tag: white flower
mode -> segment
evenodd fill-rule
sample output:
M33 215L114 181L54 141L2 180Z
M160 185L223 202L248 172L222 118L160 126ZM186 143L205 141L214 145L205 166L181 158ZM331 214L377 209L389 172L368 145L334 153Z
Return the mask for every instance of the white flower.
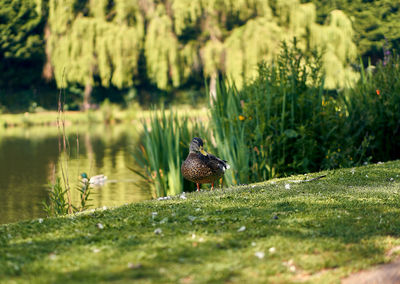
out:
M97 227L100 229L104 229L104 228L103 224L99 223L98 222Z
M276 252L276 251L275 247L271 247L270 249L269 247L269 253L272 254Z
M285 184L285 189L290 189L291 188L290 184Z
M39 223L42 223L43 221L42 217L41 219L40 217L38 220Z
M95 248L91 251L93 251L93 253L97 253L101 251L99 250L101 249Z
M162 233L162 229L160 228L158 228L154 230L154 234L161 234Z
M238 232L242 232L246 230L246 227L245 226L241 226L237 231Z
M368 178L368 175L365 175L366 178Z
M185 197L185 192L184 192L180 195L180 199L187 199L186 195Z
M256 246L256 242L252 242L251 244L253 247Z
M103 210L107 210L107 206L103 206L102 208Z
M254 254L257 258L262 259L264 258L265 254L264 252L258 251L259 252L255 252L255 254Z

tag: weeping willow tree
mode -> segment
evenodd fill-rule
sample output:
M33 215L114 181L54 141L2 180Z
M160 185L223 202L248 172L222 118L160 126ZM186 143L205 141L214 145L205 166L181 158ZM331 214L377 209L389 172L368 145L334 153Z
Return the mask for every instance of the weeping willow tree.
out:
M61 87L63 83L70 84L76 84L84 86L84 96L83 109L89 108L90 95L93 87L96 83L105 87L112 85L118 88L132 87L134 78L137 73L139 55L143 45L144 27L144 20L135 1L121 0L113 0L114 6L110 8L108 0L92 0L84 6L81 1L55 0L49 0L49 19L50 35L47 42L51 56L51 60L57 85Z
M47 41L50 58L57 84L61 87L63 70L65 69L65 83L82 85L85 90L84 102L87 107L92 88L97 85L121 88L133 86L138 75L138 65L143 63L141 70L147 74L141 74L161 90L172 90L181 86L191 78L202 76L210 79L211 91L218 75L226 75L240 88L244 80L253 77L256 73L257 63L262 60L271 61L277 55L282 40L290 41L296 36L299 47L306 52L312 48L319 48L325 50L324 61L327 77L326 81L329 88L336 88L348 84L358 76L349 66L356 56L356 49L352 40L353 36L352 23L346 15L339 11L332 11L324 24L317 24L316 19L316 9L313 3L302 4L299 0L276 0L271 3L265 0L201 0L197 1L185 0L157 1L125 0L49 0L49 11L48 24L50 32Z

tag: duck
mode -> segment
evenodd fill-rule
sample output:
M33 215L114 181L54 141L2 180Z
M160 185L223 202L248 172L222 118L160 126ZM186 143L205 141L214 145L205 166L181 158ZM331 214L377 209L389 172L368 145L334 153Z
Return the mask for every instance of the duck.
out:
M81 174L82 181L87 182L89 182L89 184L98 185L104 185L107 180L107 176L106 176L102 174L90 177L90 180L85 172Z
M198 137L194 137L191 142L189 148L189 153L186 159L182 164L181 169L182 176L186 179L192 182L196 183L197 191L200 191L200 184L207 183L211 183L211 189L214 190L214 182L219 179L222 178L226 170L230 168L229 164L225 161L209 153L204 150L204 144L202 139Z

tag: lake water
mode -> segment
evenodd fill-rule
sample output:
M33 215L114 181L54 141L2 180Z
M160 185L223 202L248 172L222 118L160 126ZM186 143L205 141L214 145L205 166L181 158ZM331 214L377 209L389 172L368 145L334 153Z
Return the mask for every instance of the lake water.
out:
M142 178L130 171L127 167L140 170L135 163L131 153L138 141L139 134L134 125L121 124L113 126L96 125L74 126L66 126L66 132L70 146L68 162L59 155L58 142L58 132L56 127L46 126L24 128L20 127L10 128L0 128L0 224L13 222L26 219L45 217L42 204L48 197L49 182L53 180L55 175L60 175L61 163L68 166L67 171L70 185L72 189L72 200L74 204L79 204L79 193L76 189L79 183L79 174L85 172L90 176L104 174L109 178L103 186L93 188L90 203L93 208L105 206L109 207L153 198L150 187Z

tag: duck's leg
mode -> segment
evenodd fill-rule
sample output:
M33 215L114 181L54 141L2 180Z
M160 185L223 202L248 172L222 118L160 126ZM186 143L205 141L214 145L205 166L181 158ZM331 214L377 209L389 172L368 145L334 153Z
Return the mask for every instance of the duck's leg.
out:
M199 183L196 183L197 187L197 191L200 191L200 188Z
M212 182L212 185L211 190L214 190L214 182Z
M220 189L222 189L222 185L223 179L222 176L219 181L220 183Z

